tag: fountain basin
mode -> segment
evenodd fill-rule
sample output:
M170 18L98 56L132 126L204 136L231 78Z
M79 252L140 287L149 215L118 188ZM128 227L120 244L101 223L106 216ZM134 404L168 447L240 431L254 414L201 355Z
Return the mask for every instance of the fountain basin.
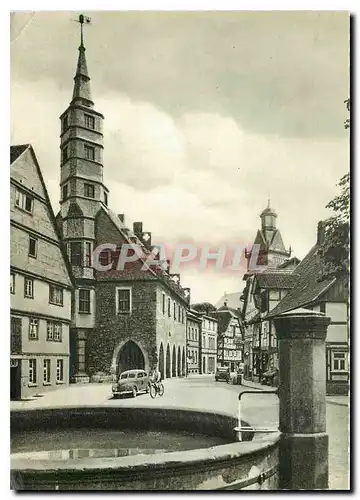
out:
M262 487L270 485L276 486L277 476L277 434L258 441L252 441L253 433L247 432L242 435L243 443L235 442L236 419L231 415L194 410L155 408L135 408L114 406L88 407L20 410L11 412L11 456L12 488L19 490L144 490L184 490L243 489L256 484ZM257 482L256 475L260 476L262 470L267 471L268 477ZM41 444L47 435L46 445Z

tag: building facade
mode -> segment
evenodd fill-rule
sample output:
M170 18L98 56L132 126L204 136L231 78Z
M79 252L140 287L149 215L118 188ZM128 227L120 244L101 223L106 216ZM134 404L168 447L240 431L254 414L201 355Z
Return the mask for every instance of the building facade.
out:
M154 369L157 365L163 377L184 376L186 372L186 312L190 297L189 290L181 287L179 274L171 275L169 271L164 269L163 262L153 266L145 265L146 257L152 252L151 233L143 231L141 222L135 222L132 229L126 226L123 214L117 215L109 207L109 191L104 182L103 147L103 115L96 110L92 98L83 40L82 36L78 57L72 100L61 117L61 166L60 189L61 193L60 210L57 220L68 254L75 282L73 313L70 336L71 357L70 364L71 380L75 382L88 381L93 375L109 377L131 368ZM143 257L119 267L120 256L134 254L132 246L140 249ZM99 254L93 253L100 245L106 246ZM104 271L94 264L93 259L98 259Z
M24 399L69 383L69 331L71 320L71 304L72 288L71 273L45 185L33 148L29 145L10 147L10 216L11 238L10 287L11 310L10 315L11 350L10 363L10 399Z
M347 282L341 278L325 278L323 272L324 268L320 249L325 237L324 223L319 221L316 243L294 271L294 285L290 291L266 317L267 321L285 312L301 308L305 308L324 313L332 320L327 330L326 347L326 389L328 395L341 394L347 394L349 387L349 336L347 302Z
M228 367L232 373L243 366L244 352L244 332L242 331L240 313L228 307L226 303L214 313L214 317L218 320L217 354L217 367Z
M202 319L198 312L190 309L187 313L187 375L200 374L201 372L201 355L200 357L201 349L200 350L201 335Z
M214 374L216 370L217 364L217 349L218 327L218 323L217 318L209 315L204 314L202 317L201 333L200 342L200 356L201 360L200 373L205 374Z

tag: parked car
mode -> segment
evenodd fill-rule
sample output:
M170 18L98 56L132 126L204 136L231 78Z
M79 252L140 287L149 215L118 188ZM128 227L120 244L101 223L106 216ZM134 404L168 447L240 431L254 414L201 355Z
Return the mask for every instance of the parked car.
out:
M143 370L135 370L128 370L121 373L117 382L114 383L112 387L112 392L114 399L124 394L130 394L135 398L139 392L149 392L149 375Z
M225 380L228 384L230 380L230 371L228 368L224 367L219 367L216 372L215 375L215 381Z

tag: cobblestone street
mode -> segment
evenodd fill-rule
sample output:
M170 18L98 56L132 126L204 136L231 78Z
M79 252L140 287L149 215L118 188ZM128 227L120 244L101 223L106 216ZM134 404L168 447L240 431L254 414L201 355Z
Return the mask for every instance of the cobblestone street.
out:
M130 398L112 399L111 392L111 384L72 385L70 387L47 393L43 396L35 398L31 401L11 402L11 409L88 405L111 405L144 407L149 406L153 407L160 406L212 410L237 415L238 407L238 392L259 387L256 383L245 386L230 385L222 382L215 383L213 376L195 376L184 379L171 379L164 381L165 393L163 397L152 399L146 394L140 395L135 399ZM342 396L333 396L327 399L327 431L329 435L329 489L348 489L348 409L346 405L346 398ZM255 428L276 429L278 425L278 400L275 394L248 394L242 398L242 418ZM257 434L256 439L261 438L262 434Z

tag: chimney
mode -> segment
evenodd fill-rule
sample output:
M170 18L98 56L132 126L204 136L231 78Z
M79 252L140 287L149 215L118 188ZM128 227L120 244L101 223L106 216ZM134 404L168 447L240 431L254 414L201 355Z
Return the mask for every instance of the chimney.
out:
M320 221L318 222L317 231L317 245L321 246L324 242L325 236L325 223L324 221Z
M122 223L125 223L125 218L124 214L118 214L118 217Z
M135 234L136 235L141 237L143 231L142 228L142 222L134 222L133 225L133 231Z

